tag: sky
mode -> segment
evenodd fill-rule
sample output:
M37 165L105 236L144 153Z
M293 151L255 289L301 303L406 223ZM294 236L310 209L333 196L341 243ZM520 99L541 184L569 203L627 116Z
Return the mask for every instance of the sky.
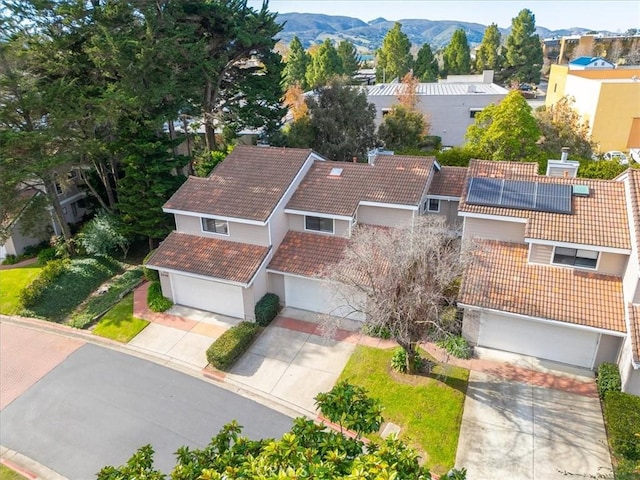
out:
M269 0L269 10L273 12L286 13L292 12L307 13L320 13L353 17L358 18L366 22L380 17L390 20L413 19L444 20L453 20L478 23L485 25L495 23L502 28L510 27L512 19L524 8L528 8L535 16L537 26L553 30L575 27L616 32L624 32L630 28L640 28L640 2L636 0L531 0L527 1L507 0L498 1L414 0ZM248 4L255 8L260 8L262 0L249 0Z

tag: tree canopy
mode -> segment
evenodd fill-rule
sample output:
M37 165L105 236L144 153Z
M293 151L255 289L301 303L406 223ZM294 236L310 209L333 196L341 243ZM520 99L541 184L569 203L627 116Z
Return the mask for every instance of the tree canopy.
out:
M353 43L347 40L342 40L337 47L337 51L340 62L340 74L352 79L357 74L360 63L360 58Z
M455 30L450 42L445 48L443 54L443 76L450 75L470 74L471 70L471 66L470 49L466 35L463 29L460 28Z
M307 89L306 76L306 72L310 61L310 57L304 49L300 41L297 36L294 36L289 45L289 52L284 69L284 83L287 88L297 84L303 89Z
M481 73L485 70L492 70L499 74L503 61L501 54L501 34L496 24L493 23L486 28L481 44L476 51L475 66L475 70L477 73Z
M382 47L376 51L376 79L379 83L383 81L389 82L396 78L400 79L413 67L413 58L410 52L411 43L407 35L401 30L402 26L400 22L396 22L391 30L388 31L383 40Z
M529 9L524 9L519 12L518 16L512 19L511 31L506 40L504 72L502 74L503 78L520 82L539 83L543 61L542 45L539 37L535 32L536 28L535 23L535 17Z
M432 50L429 44L423 44L419 50L415 62L412 74L422 82L434 82L437 80L439 68L437 59L434 55Z
M317 88L327 85L332 78L342 74L342 67L341 60L336 49L328 37L311 55L311 60L306 73L307 84L312 88Z

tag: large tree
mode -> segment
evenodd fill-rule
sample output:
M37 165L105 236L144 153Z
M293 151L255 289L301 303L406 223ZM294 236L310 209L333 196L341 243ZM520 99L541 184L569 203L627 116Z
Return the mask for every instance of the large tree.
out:
M364 160L368 151L375 145L375 106L368 102L366 92L360 89L348 85L343 81L336 78L327 86L319 89L316 96L307 97L308 116L302 117L291 125L288 137L289 146L310 147L332 160L341 161L351 161L354 157Z
M358 227L341 261L326 273L335 284L345 305L356 311L365 313L369 326L385 328L407 353L407 370L414 373L418 344L423 341L441 339L452 333L459 333L460 325L456 319L442 313L455 302L455 285L462 274L467 256L461 252L459 237L445 225L443 218L436 216L419 217L412 223L401 228L387 229L365 226Z
M492 22L486 29L481 43L476 52L475 65L475 70L477 73L481 73L485 70L492 70L497 73L501 70L503 60L501 56L501 34L496 24Z
M470 74L471 70L471 66L470 49L466 35L463 29L459 28L454 32L449 44L445 48L443 54L443 76L450 75Z
M311 60L306 73L307 84L312 88L317 88L327 85L332 78L336 76L341 75L342 71L341 61L337 51L330 39L328 37L311 55Z
M541 40L536 33L535 18L534 14L528 9L524 9L519 12L518 16L512 19L511 31L506 40L505 53L505 63L504 71L501 76L506 79L522 82L539 83L541 75L541 71L543 63L543 56Z
M429 126L423 114L414 109L410 109L400 103L393 106L390 112L384 117L383 121L378 130L378 137L384 144L385 148L396 151L413 150L420 148L424 144L425 136L427 135Z
M348 78L352 78L357 74L360 63L360 58L353 43L347 40L343 40L338 44L337 53L340 60L340 73Z
M525 99L519 91L512 91L498 104L493 104L486 107L475 118L475 123L469 126L466 136L467 141L466 145L477 157L491 160L506 161L514 161L535 160L539 158L540 150L537 143L540 139L541 133L531 108Z
M296 84L300 85L301 88L306 89L306 72L310 61L310 57L304 49L298 37L294 35L289 46L289 51L284 69L284 79L285 87L290 87Z
M376 51L376 80L380 82L384 81L389 82L396 78L400 79L413 67L413 58L410 52L411 43L407 35L401 30L402 26L400 22L396 22L391 30L388 31L383 40L382 47Z
M437 59L434 54L429 44L425 42L418 52L413 71L413 75L422 82L434 82L437 80L439 68Z

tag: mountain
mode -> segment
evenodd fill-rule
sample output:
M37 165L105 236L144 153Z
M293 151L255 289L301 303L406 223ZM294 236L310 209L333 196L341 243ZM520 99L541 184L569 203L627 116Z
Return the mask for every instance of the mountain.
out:
M314 44L321 43L326 37L338 41L345 39L350 40L362 52L368 51L372 52L381 46L382 41L388 30L392 28L395 22L382 18L378 18L367 23L359 19L351 17L304 13L283 13L277 15L277 21L284 24L284 30L278 35L284 43L289 43L293 36L297 36L306 48ZM407 34L413 44L419 46L428 43L435 49L446 46L449 42L454 31L459 28L463 28L471 46L479 45L482 40L486 26L481 24L449 20L443 21L435 21L423 19L406 19L400 20L403 32ZM536 32L543 38L564 36L585 33L591 29L578 27L552 31L543 27L537 27ZM510 28L500 29L504 39L509 34Z

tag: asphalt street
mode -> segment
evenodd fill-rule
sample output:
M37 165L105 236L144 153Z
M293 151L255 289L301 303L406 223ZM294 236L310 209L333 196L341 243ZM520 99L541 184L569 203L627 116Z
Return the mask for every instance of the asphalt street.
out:
M279 437L291 427L292 419L257 403L211 384L154 363L87 343L78 349L0 412L1 444L47 466L70 479L86 480L92 478L104 465L122 465L140 446L151 443L155 451L156 466L166 473L170 472L175 463L174 453L179 446L204 447L224 424L234 419L244 426L243 433L251 439Z

